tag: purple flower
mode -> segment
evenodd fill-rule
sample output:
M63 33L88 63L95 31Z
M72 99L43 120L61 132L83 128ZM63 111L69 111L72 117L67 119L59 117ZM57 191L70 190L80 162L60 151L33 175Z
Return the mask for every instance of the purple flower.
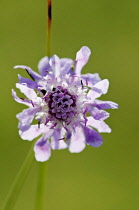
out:
M94 147L98 147L102 145L103 141L100 132L110 133L112 129L103 121L109 117L109 113L102 109L115 109L119 107L116 103L109 101L101 101L97 99L102 95L107 93L109 85L109 81L107 79L101 80L98 74L87 74L81 75L81 71L83 67L88 61L91 52L88 47L84 46L77 52L75 61L67 58L60 59L56 54L52 58L46 57L42 58L38 65L39 75L30 68L22 65L16 66L13 68L21 68L26 70L31 79L22 78L19 74L19 82L15 86L25 95L27 99L19 98L14 90L12 90L13 99L19 103L26 104L29 108L25 109L17 115L19 122L18 129L19 127L19 133L22 139L31 141L36 137L40 136L35 145L34 149L36 160L42 162L48 160L51 155L51 149L63 149L68 148L70 152L75 153L81 152L87 144Z

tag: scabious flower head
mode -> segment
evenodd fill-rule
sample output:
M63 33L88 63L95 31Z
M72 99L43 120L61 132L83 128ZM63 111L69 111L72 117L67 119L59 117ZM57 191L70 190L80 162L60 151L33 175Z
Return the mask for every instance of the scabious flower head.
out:
M86 144L95 147L101 146L103 142L101 135L99 133L103 132L110 133L112 129L103 121L109 117L109 113L102 109L114 109L119 107L116 103L109 101L102 101L97 99L103 94L107 94L109 83L108 79L101 80L98 74L85 74L81 75L81 71L84 65L88 62L91 52L88 47L84 46L77 52L75 62L71 59L65 58L60 59L59 57L55 55L51 58L47 57L42 58L38 64L39 74L35 72L29 67L21 65L13 67L16 68L20 68L25 69L31 78L31 79L24 78L19 75L19 82L15 86L28 98L19 98L14 90L12 90L13 99L19 103L26 104L29 108L25 109L17 115L19 122L18 129L19 127L19 133L22 139L31 141L38 136L41 136L36 142L34 148L35 156L36 160L43 162L49 159L51 155L51 149L63 149L68 148L71 153L79 153L85 148Z

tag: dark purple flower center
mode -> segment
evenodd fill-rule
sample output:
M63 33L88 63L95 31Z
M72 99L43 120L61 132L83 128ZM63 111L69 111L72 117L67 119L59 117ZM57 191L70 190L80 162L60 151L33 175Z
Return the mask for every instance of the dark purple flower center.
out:
M76 95L72 95L67 91L69 90L62 88L64 87L58 86L55 88L53 88L53 90L51 94L49 96L49 100L48 104L49 108L49 114L50 114L56 118L61 121L69 121L76 113L76 101L77 97Z

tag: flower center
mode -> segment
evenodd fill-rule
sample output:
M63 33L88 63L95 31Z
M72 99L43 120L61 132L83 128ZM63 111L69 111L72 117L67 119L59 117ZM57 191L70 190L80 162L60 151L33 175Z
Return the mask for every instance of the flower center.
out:
M72 95L67 91L69 90L62 88L64 87L58 86L55 88L53 88L53 90L51 94L49 96L49 100L48 104L49 110L49 114L50 114L56 118L61 121L67 121L71 119L76 113L76 101L77 97L76 95Z

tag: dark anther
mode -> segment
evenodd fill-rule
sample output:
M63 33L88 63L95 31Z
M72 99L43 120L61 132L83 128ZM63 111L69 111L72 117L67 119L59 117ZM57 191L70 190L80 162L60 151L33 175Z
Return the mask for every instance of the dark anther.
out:
M54 91L57 89L55 88L51 89Z
M83 83L81 79L81 84L83 88Z
M67 98L66 98L61 101L65 102L67 101Z
M67 106L65 103L64 108L68 108L68 104Z
M38 122L38 128L40 128L40 122Z
M59 102L58 105L58 107L63 103Z
M32 75L31 75L27 69L26 70L26 71L33 81L35 81L35 80Z
M46 90L42 89L41 91L43 94L44 96L46 94Z

